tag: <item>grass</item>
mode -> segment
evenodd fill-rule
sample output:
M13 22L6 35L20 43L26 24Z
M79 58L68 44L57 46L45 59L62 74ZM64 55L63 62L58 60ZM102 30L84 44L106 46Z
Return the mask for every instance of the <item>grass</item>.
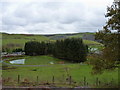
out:
M39 78L39 83L45 83L47 82L52 83L52 78L54 75L55 79L55 83L62 83L60 84L55 84L58 86L63 86L65 82L68 83L70 83L65 80L69 77L67 76L71 76L72 78L72 82L77 82L69 86L69 87L80 86L84 86L84 77L86 77L86 82L87 82L89 87L97 87L96 84L96 80L97 76L98 78L101 83L99 87L117 87L118 83L118 71L117 67L115 70L110 71L106 71L102 74L94 75L91 74L92 68L92 66L91 65L83 64L73 64L68 62L64 62L67 64L56 64L59 62L64 60L62 60L54 58L51 56L26 56L22 57L14 57L16 58L15 59L20 58L25 58L26 60L26 65L38 65L49 64L48 66L44 66L38 67L39 66L21 67L23 66L19 67L8 66L7 69L3 70L2 71L2 75L3 79L11 78L11 81L13 81L15 80L17 84L17 79L18 75L20 75L20 79L22 83L26 78L29 81L36 82L37 75ZM4 83L4 85L10 85L13 83ZM55 64L50 65L50 62L54 62ZM112 85L110 84L112 81ZM15 58L11 58L12 59L14 59ZM109 86L110 85L112 86Z
M50 62L53 62L54 64L58 64L59 62L64 61L66 63L67 63L69 62L59 59L49 56L37 56L31 57L33 56L26 58L25 64L30 65L39 65L43 64L41 65L46 64L50 64Z
M70 36L67 37L71 38L82 38L84 34L85 33L80 33Z
M32 35L18 34L7 34L3 33L2 35L2 39L1 37L0 41L2 41L2 44L3 48L9 48L10 50L11 51L16 48L24 48L24 46L25 42L32 41L54 41L56 40L51 40L51 39L45 36L41 35ZM103 45L99 43L94 41L87 40L83 40L83 42L89 46L92 46L90 45L94 46L98 45L96 46L100 45L99 46ZM74 38L83 37L81 36L85 33L78 33L78 34L70 36L66 36L69 38L74 37ZM55 39L55 36L59 36L60 35L55 35L54 37ZM67 34L63 35L65 34L62 35L64 36Z
M103 44L93 41L89 40L83 40L83 42L87 45L88 45L89 48L97 48L98 50L102 50L104 48Z
M19 48L17 47L22 48L23 48L25 43L26 42L31 41L35 40L33 41L47 41L50 39L46 37L41 35L31 35L17 34L2 34L2 45L4 48L7 47L11 49L15 48ZM0 40L1 40L1 39L0 38Z
M66 64L70 63L70 62L59 59L55 58L51 56L47 56L43 55L44 56L31 56L17 57L16 59L16 56L14 60L14 57L8 59L6 62L9 63L9 61L20 59L25 59L25 64L23 65L47 65L51 63L49 62L53 62L55 64L59 64L60 62L64 62L65 64L68 63Z
M16 67L8 66L6 70L2 70L2 78L4 79L11 78L12 83L8 84L10 85L15 82L13 81L17 82L17 78L19 74L20 75L20 79L22 82L25 78L29 80L30 81L36 81L37 76L39 76L39 82L52 82L52 78L54 75L55 79L55 83L59 82L63 83L64 81L65 83L68 76L72 76L72 81L75 82L74 85L83 86L83 81L84 77L86 77L88 85L88 86L92 87L96 87L95 84L97 76L101 82L101 86L99 87L115 87L113 86L117 87L118 83L118 69L116 69L112 71L106 71L102 74L98 75L93 75L91 74L92 66L88 65L72 64L69 62L59 59L49 56L23 56L25 57L10 58L10 60L12 60L20 58L24 58L26 59L25 64L28 65L41 65L50 64L50 62L56 63L55 64L47 66L41 67L21 67ZM10 34L3 34L2 37L2 45L8 47L12 48L21 47L23 48L25 43L25 42L33 40L40 41L49 41L50 39L44 36L38 35L30 35L14 34L8 35ZM83 42L89 46L89 47L102 49L102 44L101 44L97 42L88 40L84 40ZM58 64L58 63L62 61L64 61L66 65ZM82 37L82 34L77 34L79 35L72 36L75 37ZM108 86L108 82L109 84L112 80L112 85L110 86ZM5 83L3 83L3 85L8 85ZM59 85L62 86L62 85L63 84ZM13 46L11 45L14 44ZM1 66L1 62L0 64ZM8 64L8 61L7 62Z
M8 77L12 79L13 80L17 80L17 77L19 74L22 82L25 78L29 80L30 81L34 81L34 82L36 81L36 77L39 76L39 82L52 82L52 78L53 76L55 77L55 81L56 83L61 82L61 83L66 82L66 77L67 79L68 74L72 76L72 81L76 82L76 85L83 86L84 86L83 83L83 78L86 77L88 84L88 86L93 87L95 87L96 77L98 77L101 82L101 86L107 87L105 85L113 80L112 85L117 86L118 82L118 69L117 69L113 71L105 71L103 74L99 75L93 75L91 74L92 66L86 65L73 64L69 64L67 65L52 65L48 67L16 67L16 69L12 69L4 70L3 71L2 75L3 79L8 78Z
M102 44L94 41L88 40L83 40L84 43L88 45L102 45Z

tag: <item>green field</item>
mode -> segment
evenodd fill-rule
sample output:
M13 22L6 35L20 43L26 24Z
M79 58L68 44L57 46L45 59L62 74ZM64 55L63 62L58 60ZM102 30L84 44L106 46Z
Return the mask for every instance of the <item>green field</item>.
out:
M2 33L2 39L1 37L0 41L2 41L2 48L4 49L8 48L10 52L14 49L17 48L24 48L25 42L32 41L56 41L52 39L51 38L51 37L55 39L56 38L61 35L57 35L49 37L48 36L40 35L35 35L31 34L33 35L27 34L8 34ZM94 41L88 40L83 40L84 43L91 47L95 47L100 48L102 47L102 44ZM64 38L66 36L68 38L75 37L73 38L83 37L81 36L85 33L80 33L73 35L71 33L71 37L70 35L65 35L67 34L63 35L65 34L62 35ZM88 34L90 34L89 32Z
M26 65L32 65L30 66L14 66L4 67L2 72L2 76L4 80L10 79L9 81L4 83L3 85L5 85L9 86L10 85L15 86L19 85L17 83L17 78L19 74L20 76L20 81L23 82L26 78L28 81L29 82L36 82L37 75L40 78L38 79L39 83L43 83L42 84L47 82L52 83L52 78L54 75L55 81L55 86L59 86L59 85L63 86L65 85L70 87L81 86L85 86L84 83L84 77L86 78L86 82L88 87L117 87L118 83L118 71L117 67L115 70L110 71L106 71L102 74L94 75L91 74L92 68L92 66L90 65L84 64L86 63L80 64L74 64L67 62L64 63L66 64L58 64L59 61L63 61L64 60L57 59L50 56L26 56L21 58L26 58ZM69 77L67 76L71 76L72 80L72 85L69 85L69 81L67 81L65 80ZM100 85L98 86L96 86L96 80L97 76L100 82ZM31 66L34 65L45 65L47 64L49 66ZM55 63L51 65L48 63L51 62L51 61ZM58 84L59 83L61 84Z
M94 35L96 33L85 32L87 33L77 33L74 35L68 37L73 38L80 38L84 36L84 34L89 35Z
M8 85L14 84L12 83L8 83L11 82L13 82L15 79L17 84L17 76L20 75L21 81L21 82L25 80L23 79L28 79L26 80L34 82L36 81L36 77L39 76L39 83L46 82L52 83L52 79L53 75L55 79L55 83L59 83L58 82L62 84L63 83L67 82L66 79L68 76L69 74L72 78L72 81L77 83L73 84L73 86L84 86L83 81L85 76L86 78L86 82L87 82L89 87L96 87L96 80L97 76L98 78L101 83L99 87L103 86L102 87L104 88L105 87L117 87L118 83L118 71L117 69L113 71L105 71L103 74L99 75L91 75L91 66L87 65L71 64L67 65L53 65L45 67L17 67L14 69L3 70L2 75L3 79L7 79L9 76L10 80L9 82L5 83L3 84ZM111 85L111 80L112 82L112 86ZM71 84L70 86L72 86Z
M100 45L101 47L102 44L94 41L88 40L83 40L84 43L88 45Z
M22 82L26 83L25 80L27 80L27 82L32 82L31 86L32 85L37 85L35 83L37 79L37 75L38 77L38 83L43 85L47 85L43 83L48 83L51 85L53 77L54 75L54 86L68 87L85 86L92 88L90 87L118 87L118 68L117 68L114 70L109 71L105 71L101 74L95 75L91 74L92 70L92 66L91 65L87 65L86 62L82 63L73 63L60 59L55 58L51 56L47 56L43 55L45 56L28 56L18 57L8 58L8 61L5 61L5 62L10 64L9 61L14 60L21 59L25 59L25 63L22 67L22 65L18 66L8 66L4 64L3 63L2 77L4 81L3 84L5 86L17 86L21 85L26 86L26 84L23 85ZM2 34L2 38L0 40L2 40L2 44L3 48L8 48L12 50L12 49L17 48L23 48L25 43L25 42L30 41L57 41L53 39L50 38L56 38L62 35L57 35L49 37L48 36L38 35L34 35L16 34ZM89 46L91 48L98 48L100 51L103 47L104 46L100 43L93 41L87 40L83 40L83 42ZM83 34L82 34L78 33L80 34L70 35L65 35L70 38L72 37L79 38L77 37L82 37ZM18 85L18 75L20 75L20 82ZM70 75L71 77L71 84L68 83L70 82L68 79ZM99 86L97 84L96 86L96 81L98 77ZM60 62L64 62L64 64L60 64ZM53 64L50 63L52 62ZM15 65L17 65L16 63ZM35 66L32 66L33 65Z
M3 48L8 48L12 49L17 48L23 48L25 43L25 42L32 41L47 41L50 39L46 37L41 35L33 35L19 34L2 34L2 44Z
M71 62L67 61L55 58L51 56L47 56L43 55L45 56L28 56L22 57L18 57L18 59L25 59L25 64L23 65L50 65L52 61L53 64L59 64L60 62L64 62L64 64L67 64ZM13 59L15 58L12 58L7 61L5 62L9 63L9 61L16 60L17 60L17 58Z
M59 62L64 61L65 63L69 63L67 61L61 60L53 57L47 56L37 56L33 57L28 57L25 62L25 64L30 65L37 65L46 64L50 64L50 62L53 62L54 64L58 64Z

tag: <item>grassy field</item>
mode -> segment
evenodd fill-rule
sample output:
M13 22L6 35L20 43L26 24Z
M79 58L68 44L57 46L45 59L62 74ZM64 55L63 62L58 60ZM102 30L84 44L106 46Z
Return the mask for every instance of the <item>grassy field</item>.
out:
M23 82L26 80L29 82L36 82L37 76L39 77L38 82L42 84L49 82L47 83L52 83L52 78L54 75L55 81L55 86L61 86L61 87L65 85L69 87L81 86L85 86L84 83L84 77L86 78L86 82L88 87L117 87L118 83L118 69L116 68L115 70L109 71L105 71L104 73L96 75L91 75L92 67L93 66L82 63L84 64L73 64L69 62L65 62L65 64L58 64L59 61L63 61L64 60L57 59L50 56L25 56L20 58L26 58L26 64L24 65L45 65L47 64L48 66L22 66L22 64L19 68L18 66L14 67L12 66L4 67L2 73L3 80L8 80L8 82L4 82L3 86L4 85L10 86L9 85L15 86L19 85L17 83L17 78L19 74L20 76L20 81ZM67 79L70 75L72 79L72 83L73 84L69 85L69 81L67 81ZM96 80L97 76L100 82L100 85L98 86L96 86ZM51 65L49 62L51 62L51 61L55 63ZM8 79L9 77L9 81Z
M52 61L53 64L59 64L60 62L64 62L64 64L66 64L70 63L70 62L63 60L55 58L51 56L47 56L43 55L45 56L28 56L22 57L18 57L18 59L25 59L25 64L23 65L50 65ZM7 61L5 62L9 63L9 61L13 60L17 60L17 58L13 59L15 58L12 58Z
M34 57L30 57L26 58L25 64L28 65L39 65L43 64L41 65L46 64L50 64L50 62L54 63L55 64L59 64L59 62L70 63L64 60L59 59L49 56L36 56Z
M32 41L47 41L50 39L46 37L41 35L33 35L19 34L2 34L2 44L3 48L8 48L12 49L17 48L23 48L25 43L25 42Z
M7 34L3 33L2 35L2 39L1 37L0 41L2 41L2 48L6 49L6 48L10 49L8 50L11 51L16 48L24 48L24 46L25 42L32 41L56 41L52 39L49 39L51 38L43 35L31 35L27 34L29 35L25 34ZM99 48L100 47L101 49L102 45L103 44L93 41L87 40L83 40L84 43L91 47L98 47ZM79 33L71 36L68 35L67 37L70 38L73 36L74 38L83 37L81 36L85 33ZM60 35L57 35L53 36L53 38L55 38L59 36ZM63 36L67 36L63 34L62 36L65 37Z
M55 58L51 56L22 56L24 57L19 57L9 58L9 60L15 60L21 58L21 59L25 59L25 64L23 65L49 65L47 66L22 66L22 64L19 68L19 66L7 66L3 64L4 68L3 67L2 73L3 81L4 79L3 85L9 86L10 85L15 86L19 85L18 82L18 75L20 75L20 82L36 82L37 76L39 77L38 80L38 82L43 84L44 86L44 83L52 83L53 76L54 76L55 86L59 86L64 87L68 86L69 87L82 86L95 87L117 87L118 83L118 69L116 68L115 70L109 71L103 71L105 72L99 75L91 75L92 67L91 65L84 64L86 63L80 64L74 63L74 64L70 62ZM24 47L25 42L33 40L38 41L48 41L52 40L48 37L40 35L32 35L14 34L10 34L12 35L7 34L3 34L2 39L2 43L3 47L7 47L11 49L19 47ZM98 48L100 51L103 47L103 45L97 42L88 40L84 40L83 42L92 48ZM83 34L76 34L78 35L73 35L73 37L82 37ZM69 84L69 79L68 81L69 76L71 76L72 84ZM100 85L98 86L96 84L97 77ZM63 62L66 64L61 64L58 62ZM8 61L4 61L8 63L10 62ZM50 64L51 62L55 64ZM68 37L71 38L72 36ZM84 84L85 82L86 84L86 85ZM86 81L85 79L86 77ZM59 83L61 84L58 84Z
M86 82L89 84L86 86L92 87L96 87L96 80L97 76L100 82L100 86L99 87L103 86L101 87L105 88L103 87L113 87L118 85L118 71L117 69L113 71L105 71L103 74L99 75L92 75L91 72L92 67L88 65L72 64L70 64L66 65L53 65L45 67L15 67L14 69L10 69L4 70L2 71L2 75L3 79L7 79L7 78L11 79L7 83L3 83L6 85L10 85L14 83L8 83L11 82L13 82L15 80L17 84L17 79L18 75L20 75L20 79L22 83L26 78L29 81L36 82L37 75L39 77L38 81L40 82L38 83L43 83L47 82L52 83L52 78L54 75L55 83L61 83L62 86L63 83L67 83L66 78L68 78L68 76L71 76L72 80L72 83L75 83L69 86L71 87L76 86L84 86L84 77L86 77ZM111 85L112 82L112 86ZM57 87L57 84L56 85Z
M94 41L88 40L83 40L83 44L84 43L88 45L100 45L101 47L102 44Z

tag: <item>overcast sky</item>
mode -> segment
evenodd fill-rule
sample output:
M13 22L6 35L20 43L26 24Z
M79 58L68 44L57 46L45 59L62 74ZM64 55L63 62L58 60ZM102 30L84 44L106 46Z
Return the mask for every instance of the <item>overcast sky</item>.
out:
M14 33L36 34L47 34L64 33L68 33L87 32L96 32L96 31L101 29L104 24L105 26L106 19L104 15L105 15L107 6L109 6L112 4L113 0L62 0L64 1L60 0L1 0L0 3L0 22L1 20L0 25L1 32Z

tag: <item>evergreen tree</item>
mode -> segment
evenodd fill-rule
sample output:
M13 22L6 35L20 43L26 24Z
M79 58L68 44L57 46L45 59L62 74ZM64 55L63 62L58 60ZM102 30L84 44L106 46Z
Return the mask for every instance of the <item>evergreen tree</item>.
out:
M88 47L87 49L86 45L83 44L82 39L73 38L71 39L67 38L69 39L62 40L58 40L54 43L50 42L41 42L31 41L26 43L25 46L24 51L25 49L25 54L28 55L46 55L50 54L58 58L59 58L75 62L82 62L86 60L86 58Z
M27 55L38 55L39 46L40 46L39 42L34 41L30 41L30 42L25 43L25 47L24 48L26 56Z
M83 44L82 39L74 38L68 39L70 38L63 40L57 40L55 44L54 54L53 54L55 57L67 60L74 62L82 62L86 60L87 50L87 49L86 45Z
M18 49L13 49L12 53L13 52L23 52L23 49L21 48L16 48Z

